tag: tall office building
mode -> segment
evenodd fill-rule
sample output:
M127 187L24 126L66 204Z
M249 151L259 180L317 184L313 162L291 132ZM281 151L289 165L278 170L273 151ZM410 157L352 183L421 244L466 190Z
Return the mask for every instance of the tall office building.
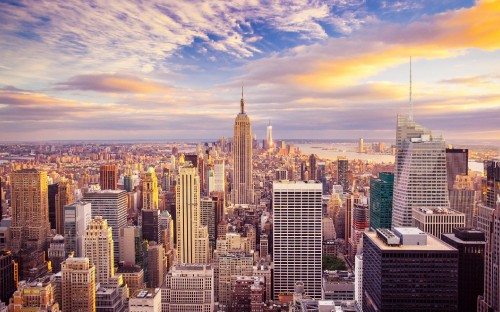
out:
M272 149L274 148L274 144L272 136L272 126L270 121L270 119L267 127L266 144L266 148L268 149Z
M442 234L441 239L446 243L452 246L458 250L459 267L458 272L458 312L476 311L478 296L483 294L484 286L484 271L485 249L486 242L484 233L478 230L469 228L455 228L451 234Z
M149 244L147 252L148 256L147 266L148 275L148 279L147 286L150 288L158 288L163 284L166 271L166 265L165 250L162 244L158 244L153 242Z
M352 212L352 223L351 236L349 239L349 256L352 264L354 263L356 254L358 253L358 246L360 245L364 231L369 227L370 221L370 211L368 203L368 198L363 196L357 203L353 205Z
M315 299L321 299L322 263L321 253L322 249L322 184L317 182L289 181L275 182L273 184L273 213L274 221L273 232L274 286L274 298L278 299L278 294L293 292L296 281L303 281L306 293Z
M370 226L372 229L379 228L391 228L392 214L393 191L394 183L394 174L387 172L380 172L378 178L370 178Z
M413 226L423 231L436 237L440 238L441 234L452 233L454 228L463 228L465 225L465 214L450 209L431 207L415 207L413 210Z
M100 191L86 192L83 200L91 204L92 219L98 216L102 216L102 218L107 220L108 225L112 228L113 241L115 242L114 247L114 254L117 255L115 261L118 262L119 248L119 230L127 225L127 193L123 190L102 190Z
M457 175L468 175L468 149L462 149L446 148L446 163L447 173L448 191L452 190Z
M358 152L360 153L364 153L365 151L364 146L364 142L363 138L360 138L359 141L358 148Z
M74 253L74 257L83 257L83 236L85 235L87 227L92 218L91 211L91 204L86 202L81 201L65 206L64 209L64 223L63 227L66 253L66 257L73 253Z
M119 262L124 264L127 266L136 266L134 265L143 266L144 255L147 251L147 242L144 241L142 234L142 228L138 226L127 226L120 229L119 247Z
M88 258L76 258L70 257L62 263L62 311L67 311L90 312L96 311L96 300L95 296L96 290L96 281L95 266L90 262Z
M396 143L396 160L394 182L393 204L392 227L412 226L412 209L415 207L442 207L447 208L449 204L447 180L446 164L445 141L440 137L433 136L429 130L417 124L412 120L398 114L398 119Z
M61 263L66 259L65 246L64 237L58 234L53 237L49 247L48 250L48 258L51 262L52 272L56 273L61 271Z
M387 229L378 229L374 232L364 232L363 243L362 303L364 312L383 311L457 311L458 305L458 250L432 236L412 227L396 227L393 232Z
M7 251L0 251L0 302L8 303L11 297L15 291L17 287L17 280L18 280L16 264L14 261L14 256L11 252Z
M485 162L486 180L486 190L485 197L483 201L489 207L495 208L498 203L500 203L500 159L495 159L491 160Z
M180 167L176 188L176 222L177 234L176 241L178 261L182 263L208 263L208 258L209 250L203 250L206 246L208 249L208 232L206 227L201 227L200 197L200 180L195 167L189 166ZM205 237L204 232L207 233Z
M252 138L250 120L244 109L244 104L243 93L242 91L241 110L235 120L234 128L233 147L233 185L232 189L233 195L233 204L249 204L253 203L253 191L252 168Z
M62 235L64 234L64 206L65 206L73 202L73 194L69 180L63 179L57 184L58 188L58 191L55 197L56 224L56 233Z
M346 157L342 156L338 156L337 159L337 180L338 184L342 185L342 186L344 193L347 193L349 190L348 168L348 160Z
M474 219L474 213L476 198L476 192L474 188L474 183L471 176L457 175L454 182L453 189L449 191L450 207L454 210L464 213L466 217L466 227L472 227Z
M310 169L309 180L318 180L317 171L317 155L313 154L311 154L309 158L309 162L310 166L309 167Z
M12 238L10 242L12 250L17 251L21 249L34 248L38 250L43 250L46 246L47 236L50 230L48 206L48 193L47 172L34 169L25 169L11 173L11 188L12 224L10 229Z
M110 278L114 276L114 254L112 232L111 228L108 226L108 222L100 216L97 216L92 219L87 228L85 236L83 237L84 257L88 258L91 264L95 265L96 281L98 283L106 282Z
M142 190L143 204L142 206L143 210L158 210L158 199L159 201L158 192L158 181L154 170L151 166L144 175L142 182Z
M59 188L57 183L53 183L55 184L49 184L48 187L48 202L49 216L50 228L52 229L56 229L57 225L56 224L56 196L58 192Z
M116 190L117 188L117 170L116 165L101 165L100 168L100 184L101 190Z
M216 237L215 235L216 231L216 226L215 219L216 215L217 203L213 198L202 198L200 202L200 226L206 226L208 230L209 241L212 242L212 246L215 245L215 241Z
M210 312L214 310L214 273L211 265L179 264L175 264L171 269L166 276L166 281L161 290L162 294L162 311L166 312L183 311L189 311Z
M225 192L225 186L226 188L225 181L225 166L223 158L218 160L215 160L214 167L214 186L213 191L216 192Z

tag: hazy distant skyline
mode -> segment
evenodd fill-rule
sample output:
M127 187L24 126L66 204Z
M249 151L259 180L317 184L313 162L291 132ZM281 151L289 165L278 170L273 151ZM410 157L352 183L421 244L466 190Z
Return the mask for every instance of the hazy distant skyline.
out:
M500 30L498 23L500 4L496 1L344 1L173 1L0 1L0 141L35 140L135 140L214 138L231 136L235 117L239 110L241 81L245 82L245 107L252 123L253 133L263 140L268 120L272 121L274 136L278 138L355 139L359 137L392 140L395 136L396 114L408 112L409 55L413 58L413 95L416 121L450 140L500 139Z

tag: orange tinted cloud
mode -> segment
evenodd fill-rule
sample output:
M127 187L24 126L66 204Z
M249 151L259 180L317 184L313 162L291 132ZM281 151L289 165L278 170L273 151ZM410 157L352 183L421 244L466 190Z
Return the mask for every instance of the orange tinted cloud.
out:
M492 51L500 48L500 2L489 0L479 2L472 8L442 13L405 26L396 25L380 25L378 29L346 39L332 39L327 46L319 46L304 52L310 56L310 63L302 72L287 74L287 80L303 86L322 89L330 89L355 83L362 79L373 75L391 66L397 65L408 61L410 55L417 58L443 58L457 55L467 49L474 48ZM318 52L328 53L328 57L321 59ZM298 55L304 51L296 50Z

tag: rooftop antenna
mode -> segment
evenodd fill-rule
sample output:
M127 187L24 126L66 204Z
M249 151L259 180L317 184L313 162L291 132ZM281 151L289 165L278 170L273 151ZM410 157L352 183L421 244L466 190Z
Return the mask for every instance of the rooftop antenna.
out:
M241 106L241 114L244 114L244 81L242 81L242 91Z
M411 59L411 55L410 58L410 76L409 93L410 111L409 116L409 118L412 122L413 120L413 110L412 93L412 74Z

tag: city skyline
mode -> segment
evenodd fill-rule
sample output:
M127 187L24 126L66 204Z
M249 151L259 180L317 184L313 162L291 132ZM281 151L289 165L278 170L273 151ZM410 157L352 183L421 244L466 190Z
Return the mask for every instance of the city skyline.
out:
M500 10L498 2L488 1L456 1L437 4L431 1L380 2L348 1L286 4L274 3L205 2L200 5L175 1L150 3L125 2L109 4L71 2L69 6L57 1L46 3L19 1L0 2L0 19L4 22L0 34L0 112L4 117L0 122L1 141L76 140L143 140L213 138L231 135L230 129L238 103L239 84L244 80L248 110L255 133L259 139L265 138L267 121L272 120L275 137L284 139L343 138L392 139L396 125L396 113L408 113L409 56L413 58L413 79L414 119L450 140L491 140L499 137L500 96L498 91L500 43L496 16Z

